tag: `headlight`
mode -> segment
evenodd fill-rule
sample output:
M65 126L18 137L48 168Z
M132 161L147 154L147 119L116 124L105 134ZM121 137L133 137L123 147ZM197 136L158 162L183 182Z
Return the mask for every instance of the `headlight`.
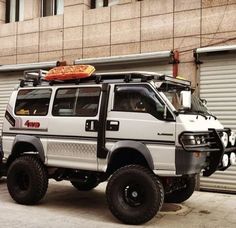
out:
M235 165L236 163L236 155L233 151L230 155L230 163L231 165Z
M197 147L200 146L198 147L208 146L208 142L207 141L209 137L208 136L208 135L203 133L203 134L192 135L188 134L186 135L182 135L180 139L180 143L186 146L196 145Z
M236 136L234 132L231 132L231 133L229 137L229 141L232 147L233 146L235 145Z
M195 143L195 139L194 136L184 136L183 139L184 144L189 145L195 145L196 141Z
M225 132L223 132L223 134L221 138L221 140L224 146L227 147L228 143L228 134Z
M223 167L227 167L229 163L229 158L227 154L224 154L222 160L222 165Z
M196 144L200 145L202 141L201 138L201 137L196 136L195 140L196 142Z

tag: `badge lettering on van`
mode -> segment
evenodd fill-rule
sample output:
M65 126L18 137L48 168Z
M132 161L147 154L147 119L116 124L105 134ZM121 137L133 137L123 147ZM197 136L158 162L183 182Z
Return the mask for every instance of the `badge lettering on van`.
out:
M38 122L32 122L28 120L27 120L24 125L25 126L29 128L39 128L40 127L40 123Z

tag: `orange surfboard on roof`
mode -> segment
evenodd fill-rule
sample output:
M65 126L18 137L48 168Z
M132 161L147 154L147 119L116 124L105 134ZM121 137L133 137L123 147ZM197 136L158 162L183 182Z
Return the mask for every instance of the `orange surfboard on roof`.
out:
M93 73L95 70L95 68L93 66L89 65L73 65L71 66L59 66L52 69L47 73L44 79L45 80L49 81L58 80L72 80L90 77Z

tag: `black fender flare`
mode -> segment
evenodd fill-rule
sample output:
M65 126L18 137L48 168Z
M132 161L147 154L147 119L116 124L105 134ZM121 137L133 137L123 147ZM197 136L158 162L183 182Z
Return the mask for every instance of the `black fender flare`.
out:
M125 140L123 141L119 141L114 144L109 153L108 158L108 167L111 161L112 161L112 157L117 153L119 153L120 150L125 148L127 149L131 148L129 149L135 150L142 155L145 159L148 165L151 170L154 170L154 165L152 157L150 152L146 145L141 142L134 141L130 140Z
M14 151L15 153L15 148L21 143L26 143L31 144L34 148L35 146L36 151L34 152L37 152L40 158L43 163L45 162L45 156L44 149L42 143L40 139L34 136L26 135L16 135L15 139L14 140L11 154L13 155Z

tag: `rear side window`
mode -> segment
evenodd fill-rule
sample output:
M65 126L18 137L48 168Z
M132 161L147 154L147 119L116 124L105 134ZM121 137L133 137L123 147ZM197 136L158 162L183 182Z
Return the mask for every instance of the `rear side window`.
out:
M48 112L48 110L51 94L51 89L23 89L18 92L15 108L15 113L16 115L25 116L46 116Z
M84 88L66 88L58 89L54 101L52 114L55 116L96 116L98 111L100 95L101 91L100 88L96 87L88 87Z

